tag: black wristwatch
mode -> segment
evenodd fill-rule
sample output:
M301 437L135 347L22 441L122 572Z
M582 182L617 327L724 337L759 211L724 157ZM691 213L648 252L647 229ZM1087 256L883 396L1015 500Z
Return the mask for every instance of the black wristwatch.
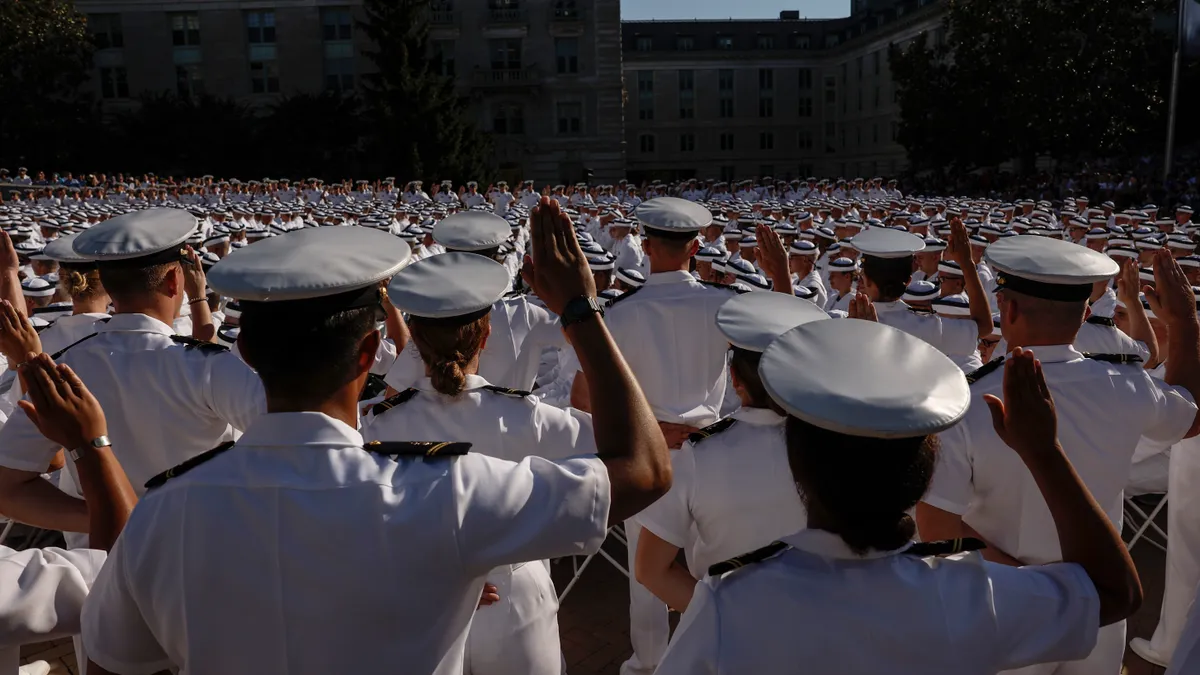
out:
M565 328L583 321L594 315L604 316L604 309L596 297L586 296L579 296L567 302L561 315L561 326Z

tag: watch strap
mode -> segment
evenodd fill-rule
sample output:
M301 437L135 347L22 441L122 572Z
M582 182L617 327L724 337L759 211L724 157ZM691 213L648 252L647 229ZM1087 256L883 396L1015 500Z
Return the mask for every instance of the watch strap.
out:
M563 328L579 323L596 314L603 316L604 311L597 298L590 296L580 296L571 300L565 305L560 320Z

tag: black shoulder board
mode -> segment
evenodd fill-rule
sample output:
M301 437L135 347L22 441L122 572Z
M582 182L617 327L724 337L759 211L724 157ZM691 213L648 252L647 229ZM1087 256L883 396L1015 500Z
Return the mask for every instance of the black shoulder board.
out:
M399 442L372 441L363 445L363 449L374 454L408 457L417 456L431 457L436 456L459 456L466 455L471 447L472 443L462 442L404 441Z
M231 441L210 450L195 456L172 468L151 478L144 486L147 490L159 487L171 479L183 474L225 452L234 447L235 442Z
M172 335L171 338L175 343L185 345L187 349L198 349L207 355L228 352L229 348L219 344L199 340L192 337L179 335Z
M769 545L754 551L711 566L707 569L709 575L715 577L746 566L764 561L786 550L789 546L782 542L777 541Z
M379 403L372 407L372 413L376 416L380 415L388 410L413 398L420 390L413 388L409 388Z
M531 395L531 392L522 390L501 387L493 385L488 385L483 387L485 390L502 395L517 398L523 398Z
M1101 354L1083 353L1082 355L1088 359L1109 363L1122 364L1139 364L1143 362L1142 356L1134 354Z
M1000 357L965 375L969 385L973 384L983 378L999 369L1006 357Z
M359 401L362 401L374 398L385 392L388 386L383 377L370 372L359 397Z
M632 296L645 286L640 286L625 292L608 302L606 309L611 307L620 302Z
M1086 322L1090 324L1108 327L1114 327L1115 323L1112 318L1094 315L1087 317Z
M506 293L502 296L503 298L510 299L522 297L530 293L530 289L527 287L522 286L522 287L512 290Z
M69 350L74 347L96 336L98 333L93 333L60 350L51 355L51 359L56 361Z
M910 306L908 308L910 312L918 314L925 314L923 315L935 314L935 310L931 308L926 308Z
M724 289L739 294L751 292L746 290L740 289L733 286L721 283L701 280L696 280L700 283L707 286Z
M921 557L953 555L964 552L977 551L986 548L985 542L974 538L960 538L948 540L915 543L904 553Z
M711 425L705 427L696 432L689 434L688 439L693 445L704 439L724 431L736 424L737 420L731 417L727 417Z

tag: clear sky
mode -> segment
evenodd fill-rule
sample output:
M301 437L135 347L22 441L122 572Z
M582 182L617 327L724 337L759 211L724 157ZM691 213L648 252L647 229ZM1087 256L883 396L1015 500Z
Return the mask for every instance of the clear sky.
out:
M777 18L781 10L799 10L803 18L829 18L849 16L850 0L629 0L621 0L623 19L682 19Z

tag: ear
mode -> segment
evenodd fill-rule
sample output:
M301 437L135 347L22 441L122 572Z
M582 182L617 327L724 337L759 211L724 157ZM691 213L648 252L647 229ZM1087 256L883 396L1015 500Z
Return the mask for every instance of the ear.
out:
M367 373L373 365L381 342L381 335L379 330L372 330L363 339L360 343L356 357L357 372L357 376L361 376Z
M183 272L182 263L173 266L163 280L162 289L167 296L172 298L183 295Z
M486 346L491 333L491 326L490 321L485 327L484 336L480 344L479 353L481 354Z
M700 243L697 238L693 238L690 242L687 250L689 258L694 257L698 251L700 247Z

